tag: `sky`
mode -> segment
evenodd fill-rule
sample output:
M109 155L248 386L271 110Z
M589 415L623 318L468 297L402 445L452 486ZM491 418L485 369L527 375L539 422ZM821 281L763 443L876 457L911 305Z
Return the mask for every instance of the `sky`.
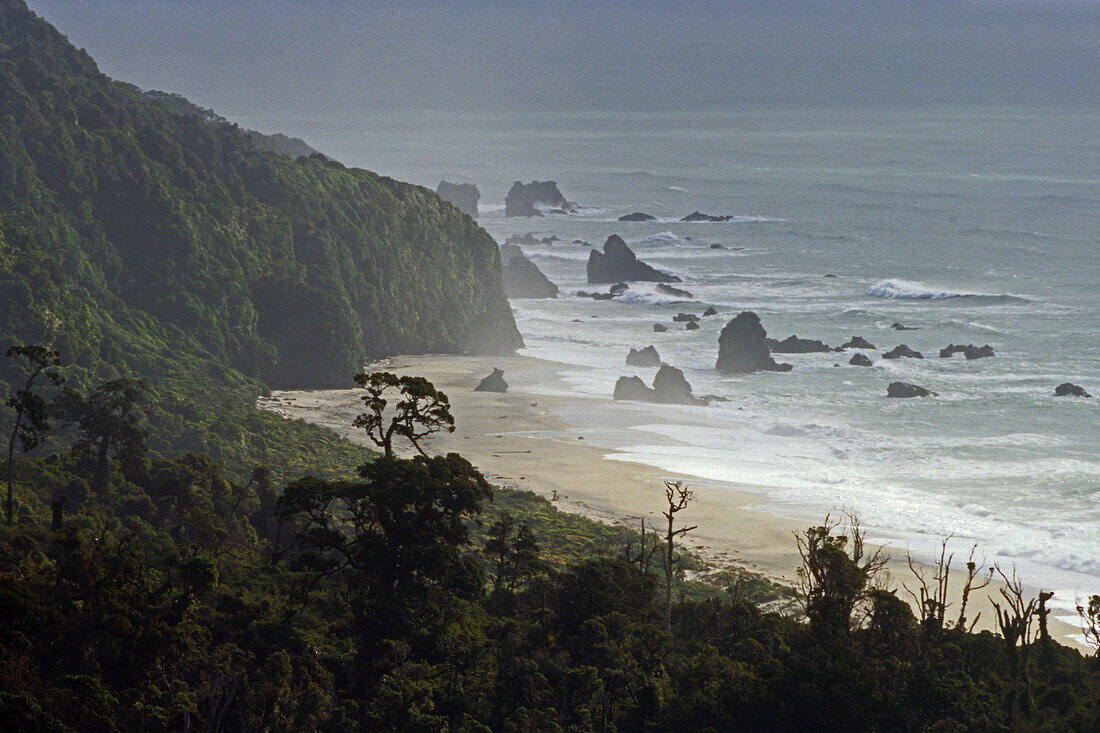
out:
M29 0L30 6L95 57L106 74L144 87L176 92L234 119L256 117L288 106L349 111L617 111L964 105L1015 106L1074 106L1100 103L1100 2L1048 2L1044 0L817 2L782 0L767 2L579 2L571 0L411 2L193 0Z

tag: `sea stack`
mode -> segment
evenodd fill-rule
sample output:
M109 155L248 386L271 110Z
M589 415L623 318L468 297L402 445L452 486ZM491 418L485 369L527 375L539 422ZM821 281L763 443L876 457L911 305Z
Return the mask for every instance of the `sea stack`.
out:
M507 384L503 378L503 371L498 368L494 368L490 375L484 378L474 389L474 391L489 392L506 393L508 388Z
M716 366L717 370L725 373L740 374L762 371L778 371L783 372L792 370L791 364L778 363L772 358L767 343L767 334L755 312L747 311L739 314L724 327L719 337L719 352Z
M449 202L464 213L474 218L478 218L478 203L480 199L480 193L475 184L457 184L441 180L437 187L436 192L440 197Z
M681 282L679 277L659 271L637 259L635 254L618 235L611 235L606 241L602 252L594 249L590 252L587 268L588 284L606 283L615 283L623 281Z
M529 217L542 216L544 212L555 213L575 213L579 208L578 204L566 200L554 181L534 181L526 184L516 180L505 197L505 217Z

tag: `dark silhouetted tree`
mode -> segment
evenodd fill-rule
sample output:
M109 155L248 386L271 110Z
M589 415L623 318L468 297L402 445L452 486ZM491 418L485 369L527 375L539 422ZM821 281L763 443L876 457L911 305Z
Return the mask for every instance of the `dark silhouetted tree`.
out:
M100 384L89 395L85 396L68 389L58 398L57 411L66 421L77 426L81 434L74 447L75 451L92 456L94 463L92 490L101 491L106 487L109 459L113 456L125 459L139 458L144 452L147 433L142 426L143 416L140 407L145 398L145 388L143 382L120 378Z
M365 430L370 440L383 449L387 457L393 457L393 440L396 435L407 439L421 455L426 455L420 442L431 434L442 431L454 432L454 422L448 397L424 377L398 376L387 371L356 375L355 382L367 392L362 398L367 410L355 419L354 426Z
M6 521L10 526L13 522L14 510L13 493L15 448L17 441L24 453L37 447L50 430L49 411L47 401L39 391L42 386L58 386L65 382L59 371L60 360L58 351L42 345L15 345L6 350L6 356L13 360L22 383L6 401L6 405L16 413L8 446L7 479L7 489L5 505Z
M666 587L665 610L665 630L671 633L672 586L675 570L675 564L674 545L676 538L684 535L698 527L695 525L674 529L675 515L686 507L694 497L694 493L680 482L665 482L666 496L668 507L666 511L662 512L667 521L667 529L664 537L665 545L665 565Z

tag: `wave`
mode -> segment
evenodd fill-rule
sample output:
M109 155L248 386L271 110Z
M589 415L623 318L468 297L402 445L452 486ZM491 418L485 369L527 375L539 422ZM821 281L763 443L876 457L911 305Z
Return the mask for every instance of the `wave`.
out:
M866 290L866 295L891 300L929 300L972 299L987 302L1028 302L1026 298L1004 294L993 294L937 289L919 282L896 279L886 279L878 282Z

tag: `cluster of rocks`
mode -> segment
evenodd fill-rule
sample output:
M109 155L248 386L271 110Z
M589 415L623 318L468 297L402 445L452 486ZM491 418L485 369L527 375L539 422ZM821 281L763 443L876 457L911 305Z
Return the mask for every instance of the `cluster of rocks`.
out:
M505 217L539 217L546 213L573 214L580 209L579 205L564 198L554 181L533 181L527 184L515 181L505 197Z
M771 356L767 341L767 335L756 313L746 310L734 318L722 329L719 339L719 350L716 366L717 370L726 373L742 374L758 371L774 371L784 372L792 370L792 365L784 363L777 363Z
M971 360L996 356L993 347L989 345L978 347L972 344L962 345L951 344L947 347L940 350L939 355L942 358L948 358L953 356L958 353L963 353L966 359Z
M623 281L681 282L679 277L660 271L637 259L635 254L618 235L611 235L606 241L602 251L592 249L587 264L587 278L589 284L612 283Z
M440 197L473 218L478 218L478 205L480 198L480 193L475 184L458 184L441 180L437 187L436 192Z
M615 385L613 397L616 400L648 402L662 404L707 405L707 399L693 395L691 386L679 369L666 364L661 366L654 378L652 387L647 386L641 378L635 376L619 378Z
M681 222L727 222L733 219L733 215L712 215L695 211L690 214L685 216L680 219ZM655 221L656 217L644 212L634 212L617 218L621 222L638 222Z
M1091 398L1091 396L1083 387L1066 382L1056 387L1054 392L1055 396L1074 396L1078 397Z
M555 242L560 241L556 235L540 238L536 237L533 232L528 232L521 235L511 235L506 238L505 243L507 244L532 246L537 245L551 245Z
M822 353L834 351L831 347L819 340L802 339L793 335L781 341L773 339L766 340L770 350L774 353L794 354L813 353Z

